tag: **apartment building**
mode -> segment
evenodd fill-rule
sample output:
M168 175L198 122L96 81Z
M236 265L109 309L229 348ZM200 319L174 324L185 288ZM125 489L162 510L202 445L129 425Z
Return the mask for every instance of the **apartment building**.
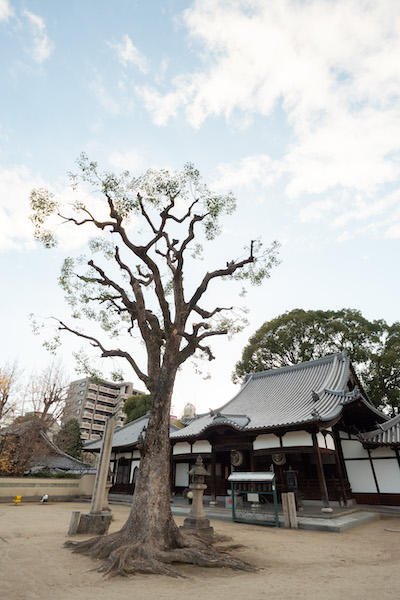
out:
M75 419L79 422L82 440L96 439L102 436L105 429L105 424L108 418L113 414L115 414L117 428L124 424L125 414L123 410L125 399L133 395L140 395L146 393L133 388L133 384L129 382L118 382L96 381L91 378L85 378L72 382L69 386L66 401L62 417L62 422L64 423L71 419Z

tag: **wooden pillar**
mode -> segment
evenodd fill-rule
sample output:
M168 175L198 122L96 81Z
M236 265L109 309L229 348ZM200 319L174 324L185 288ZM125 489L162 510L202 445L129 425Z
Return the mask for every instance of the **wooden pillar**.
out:
M335 458L336 468L340 483L342 494L344 505L347 506L347 496L345 487L343 474L341 462L339 453L340 441L339 436L335 433L333 436L335 447Z
M216 503L216 453L214 449L215 448L212 448L211 459L211 487L210 485L211 491L212 501Z
M329 499L326 481L324 472L323 468L322 459L316 433L314 431L312 434L313 445L316 462L317 472L320 490L322 502L324 508L329 508Z
M346 507L348 504L348 500L345 483L345 478L348 482L348 478L344 459L343 454L340 435L338 430L333 429L334 438L336 455L338 463L338 468L342 477L341 481L343 488L344 499Z
M174 493L175 483L175 474L173 458L173 446L171 443L170 450L170 475L169 473L170 479L170 489L172 495Z
M396 455L399 466L400 469L400 454L398 448L395 446L392 447L392 448L394 451Z
M255 472L255 461L254 452L253 448L250 448L250 470L251 472Z

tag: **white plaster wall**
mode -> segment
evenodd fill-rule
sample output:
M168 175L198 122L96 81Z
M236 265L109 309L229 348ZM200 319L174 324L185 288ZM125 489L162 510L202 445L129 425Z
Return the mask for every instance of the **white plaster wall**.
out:
M375 482L369 460L367 461L345 461L346 468L350 484L353 492L356 493L377 493Z
M117 459L124 458L130 459L132 455L132 453L130 452L122 452L120 453L116 453L116 457Z
M283 447L302 446L312 446L312 436L308 433L304 431L296 431L292 432L287 432L282 438Z
M372 449L370 450L372 459L373 458L380 458L384 457L395 458L397 461L396 454L391 448L387 447L379 447L381 448Z
M175 455L186 454L190 454L191 452L191 445L187 442L179 442L181 443L176 443L173 447L173 454Z
M273 448L280 448L280 442L279 437L273 434L262 434L257 436L253 443L253 449L255 450Z
M175 485L178 486L187 487L189 484L189 477L188 473L189 469L189 463L176 463L175 468Z
M328 434L327 436L326 434L326 444L328 449L335 450L335 442L333 436Z
M383 493L400 493L400 468L397 459L389 459L385 460L373 460L373 464L380 492Z
M350 458L368 458L368 453L363 447L359 440L355 440L342 440L341 443L342 447L343 455L345 459Z
M205 440L199 440L194 443L192 447L192 452L195 453L211 453L212 451L212 447L209 441Z
M132 461L131 466L130 478L129 480L131 484L133 481L133 477L134 469L140 465L140 460L135 460L137 461Z
M326 448L325 437L322 433L318 432L317 435L317 442L319 447L322 448Z
M135 459L140 459L140 452L137 450L133 451L133 453L132 458Z

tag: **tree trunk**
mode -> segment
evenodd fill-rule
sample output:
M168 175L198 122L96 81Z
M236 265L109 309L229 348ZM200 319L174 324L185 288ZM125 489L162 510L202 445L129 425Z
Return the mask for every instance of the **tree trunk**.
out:
M161 548L175 546L179 543L181 536L172 516L170 501L171 494L169 477L170 465L170 442L169 438L170 416L170 407L175 377L176 368L164 368L160 378L158 388L152 393L153 405L142 445L140 449L141 453L139 472L136 482L131 512L128 520L121 531L128 536L133 534L144 540L149 539L157 540L158 544Z
M175 524L171 511L169 478L170 460L169 424L170 403L177 369L173 365L166 369L165 361L156 389L152 390L153 407L141 447L141 460L130 514L128 520L119 532L77 543L67 541L65 545L73 550L95 558L106 559L98 570L110 575L127 575L140 572L185 577L182 573L172 566L173 563L189 563L202 566L223 567L251 571L255 569L241 560L220 554L212 545L215 540L207 540L195 535L184 533Z

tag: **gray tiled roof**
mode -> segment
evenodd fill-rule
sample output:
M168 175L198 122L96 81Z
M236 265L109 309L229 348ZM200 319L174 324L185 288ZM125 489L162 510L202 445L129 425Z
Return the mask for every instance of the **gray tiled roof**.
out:
M400 414L395 417L378 426L378 429L370 432L360 434L360 439L368 445L381 446L400 446Z
M41 454L34 456L31 462L31 466L39 466L45 469L57 469L78 472L83 472L91 469L90 465L79 460L65 453L53 443L43 431L41 431L40 435L46 446L45 451Z
M149 418L148 413L146 415L135 420L122 427L116 429L113 438L112 448L129 446L136 444L140 435L147 426ZM95 439L84 444L84 451L97 451L101 449L102 439ZM171 433L179 429L173 425L170 425L170 433Z
M200 416L189 423L187 427L170 435L173 440L195 437L207 429L221 423L224 416L226 422L237 429L248 431L316 422L326 422L340 415L344 405L359 400L382 418L382 414L371 405L357 387L350 393L346 387L350 372L350 361L345 352L292 366L256 373L249 376L238 393L233 399L216 411ZM247 423L243 422L243 416L247 416Z

